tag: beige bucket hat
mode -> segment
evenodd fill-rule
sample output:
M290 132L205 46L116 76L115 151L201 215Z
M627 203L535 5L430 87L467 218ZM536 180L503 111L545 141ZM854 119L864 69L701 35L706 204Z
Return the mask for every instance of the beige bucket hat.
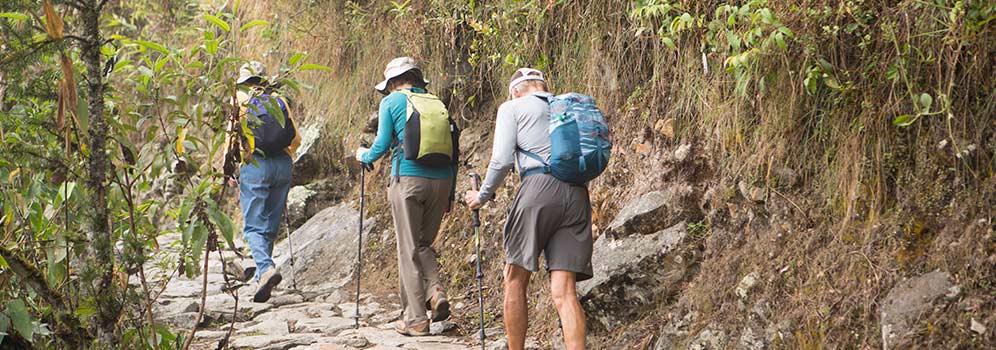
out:
M383 94L388 94L387 87L388 81L393 78L401 75L411 70L415 70L419 71L421 77L421 70L412 57L399 57L390 61L387 65L384 71L384 80L379 83L375 87L375 89ZM422 77L423 83L428 84L428 80Z
M251 61L241 66L239 72L239 76L237 80L237 84L242 84L252 78L258 78L262 81L265 81L266 68L264 64L260 62L256 61Z

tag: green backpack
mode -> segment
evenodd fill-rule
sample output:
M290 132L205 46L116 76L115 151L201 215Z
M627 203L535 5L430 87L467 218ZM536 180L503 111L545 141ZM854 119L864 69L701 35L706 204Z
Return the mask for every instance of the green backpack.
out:
M414 161L419 164L436 167L452 165L457 163L459 152L458 140L459 136L459 131L447 112L446 107L436 96L428 93L417 93L407 90L401 90L408 100L402 148L405 159Z

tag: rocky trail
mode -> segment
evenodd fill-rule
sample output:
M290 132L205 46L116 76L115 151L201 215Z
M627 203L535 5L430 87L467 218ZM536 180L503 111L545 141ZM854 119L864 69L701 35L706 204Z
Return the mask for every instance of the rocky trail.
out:
M284 239L275 246L275 260L285 278L268 303L255 303L251 300L256 284L235 281L239 300L230 346L236 349L286 350L385 349L474 349L480 347L475 337L476 324L460 328L453 323L445 321L432 324L430 337L405 337L392 330L401 313L400 299L395 294L382 297L363 292L360 302L360 328L354 328L354 289L345 287L353 279L358 218L353 203L344 203L320 211L292 234L296 268L290 269L288 240ZM231 294L225 292L224 266L213 253L210 261L204 315L192 345L192 349L215 349L227 333L236 303ZM191 278L183 276L173 277L156 302L155 311L157 322L165 323L186 331L194 327L201 301L202 275ZM502 349L501 328L489 328L487 332L490 348ZM253 265L251 258L229 260L229 271ZM457 301L454 306L454 312L476 312L476 306ZM160 243L166 248L180 237L163 236ZM365 235L369 233L373 220L367 218ZM150 273L160 272L156 266L148 266ZM245 243L240 239L236 239L237 246Z

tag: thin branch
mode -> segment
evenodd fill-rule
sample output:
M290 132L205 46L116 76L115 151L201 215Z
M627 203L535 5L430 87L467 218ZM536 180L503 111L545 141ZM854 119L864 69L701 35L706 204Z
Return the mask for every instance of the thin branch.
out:
M63 38L66 39L71 39L76 41L83 45L89 45L90 43L88 40L78 36L74 35L64 35Z

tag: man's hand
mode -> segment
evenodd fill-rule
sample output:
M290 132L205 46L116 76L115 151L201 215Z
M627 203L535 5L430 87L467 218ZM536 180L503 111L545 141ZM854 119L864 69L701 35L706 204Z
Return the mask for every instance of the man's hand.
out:
M479 191L468 190L465 195L465 201L469 209L474 210L481 208L483 205L479 200Z
M363 147L359 147L356 151L355 157L358 161L362 162L363 161L362 159L363 155L369 151L369 148Z

